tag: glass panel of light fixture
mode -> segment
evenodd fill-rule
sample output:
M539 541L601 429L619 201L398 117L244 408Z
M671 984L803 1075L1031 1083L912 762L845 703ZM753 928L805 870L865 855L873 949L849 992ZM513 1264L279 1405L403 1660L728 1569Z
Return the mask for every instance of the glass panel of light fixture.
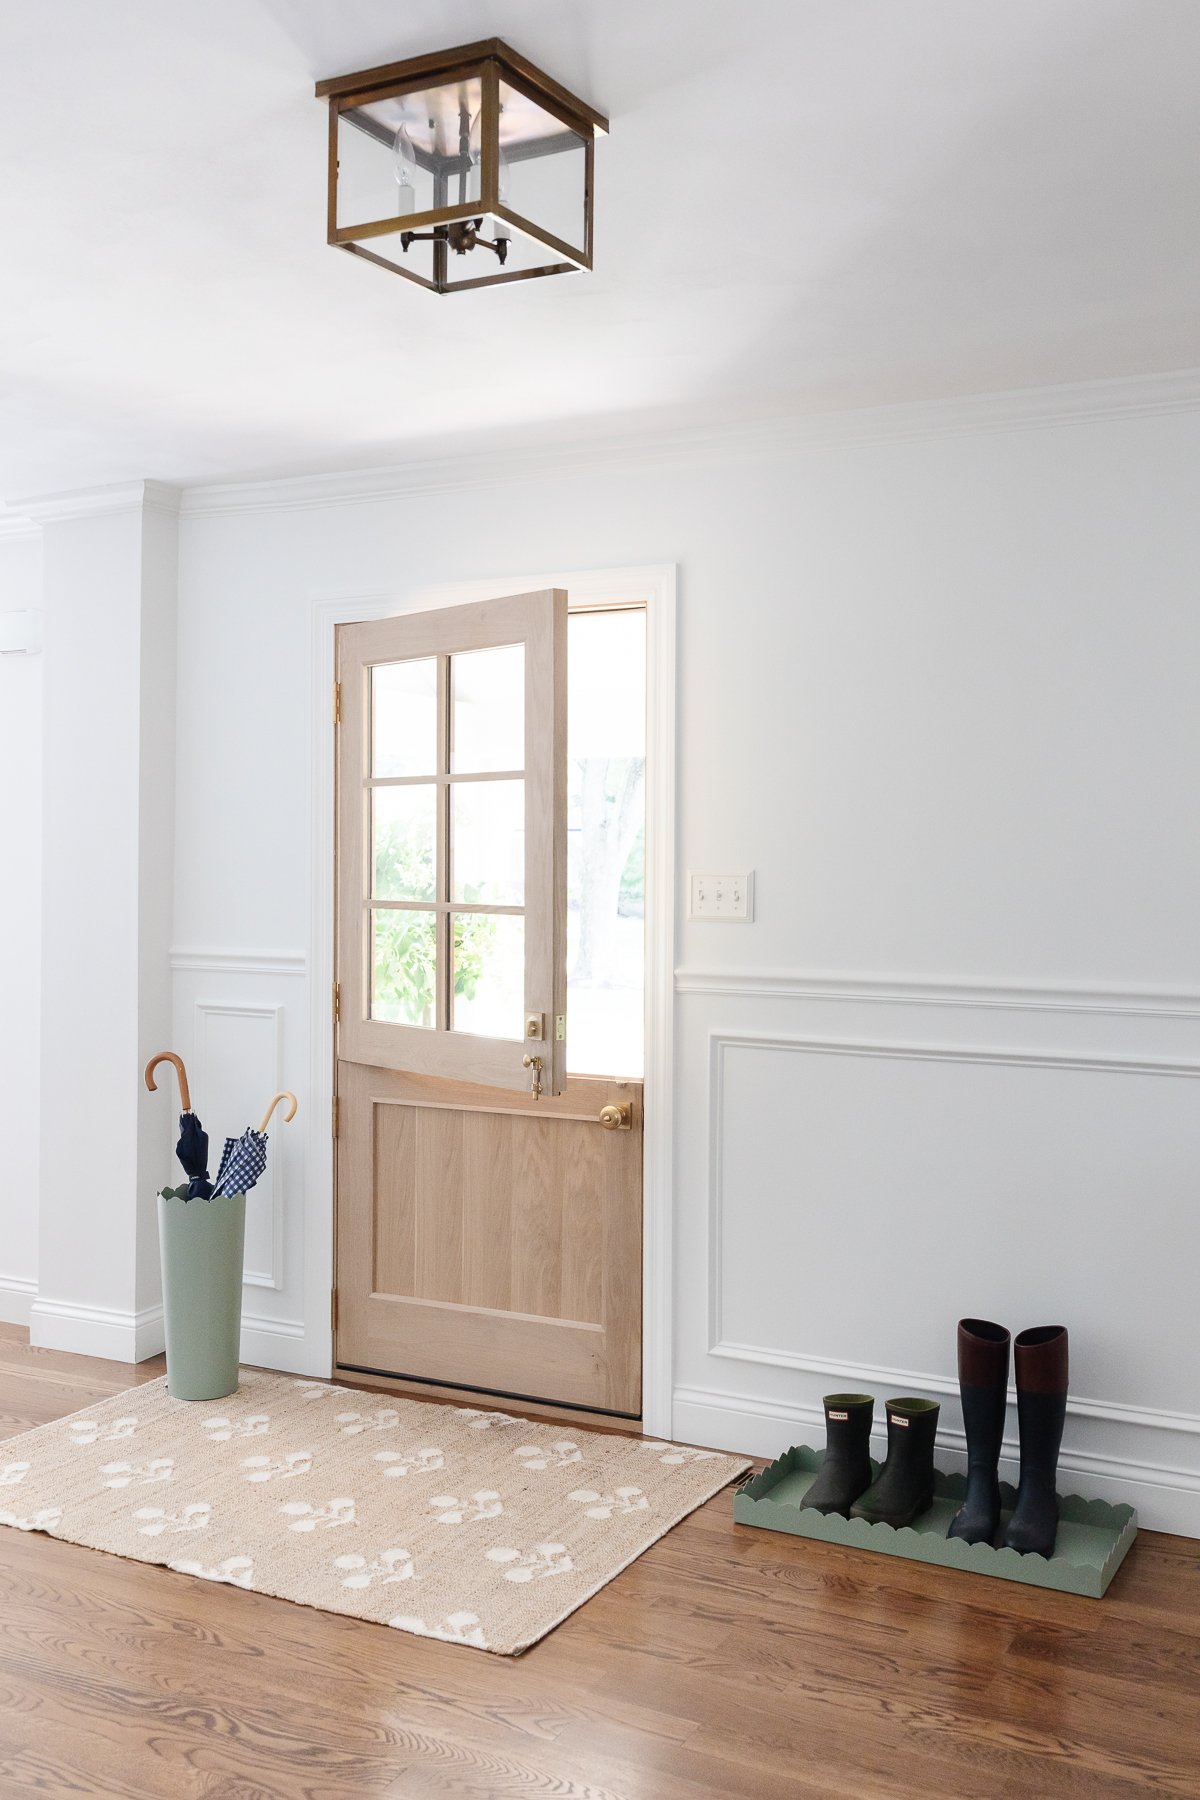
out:
M434 776L438 771L437 744L437 660L431 657L372 666L371 673L371 773L377 777Z
M451 784L451 900L479 905L522 905L524 901L525 851L525 781L457 781Z
M452 773L518 772L524 769L525 721L524 645L518 644L461 653L451 657L451 719L452 731L450 768Z
M523 1037L524 955L524 917L510 914L492 915L471 913L452 915L453 970L452 1030L487 1037L519 1040Z
M377 787L371 791L373 897L381 900L432 901L436 899L435 853L437 798L435 783Z
M428 210L436 204L434 173L425 160L418 160L418 154L405 129L403 118L388 116L387 103L370 103L338 112L337 224L340 229Z
M499 199L515 213L582 253L586 237L586 140L534 102L501 81Z
M436 915L431 911L400 909L372 909L371 1019L434 1030L436 1023L436 974L437 940Z
M339 157L343 141L351 147L351 133L376 143L383 158L382 166L353 145L352 180L366 183L364 195L374 199L383 185L378 168L385 167L392 190L386 210L373 213L361 211L357 202L342 202L343 169L339 166L338 225L359 223L381 217L422 213L436 207L476 201L480 194L482 95L479 76L376 99L344 111L339 122Z

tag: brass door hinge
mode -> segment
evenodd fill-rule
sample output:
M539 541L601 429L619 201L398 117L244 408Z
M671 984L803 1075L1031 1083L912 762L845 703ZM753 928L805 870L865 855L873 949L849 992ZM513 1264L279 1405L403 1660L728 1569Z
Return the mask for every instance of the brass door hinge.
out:
M340 983L335 981L332 985L332 1013L334 1026L340 1023Z
M341 682L336 680L333 684L333 724L336 726L341 724Z
M331 1115L332 1138L337 1139L340 1134L340 1104L338 1096L334 1096L332 1100Z
M338 1294L336 1288L331 1291L330 1304L330 1322L331 1330L336 1332L338 1320Z

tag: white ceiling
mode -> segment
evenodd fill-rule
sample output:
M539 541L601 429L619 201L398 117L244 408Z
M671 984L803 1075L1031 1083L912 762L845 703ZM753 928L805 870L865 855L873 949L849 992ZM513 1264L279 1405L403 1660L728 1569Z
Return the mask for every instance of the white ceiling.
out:
M462 434L620 424L621 417L828 409L1192 367L1200 364L1200 234L1198 230L1200 7L1195 0L581 0L12 0L0 0L0 496L10 497L142 476L182 480L409 460ZM325 109L312 95L314 79L488 35L500 35L611 116L612 136L598 147L597 271L441 299L324 245Z

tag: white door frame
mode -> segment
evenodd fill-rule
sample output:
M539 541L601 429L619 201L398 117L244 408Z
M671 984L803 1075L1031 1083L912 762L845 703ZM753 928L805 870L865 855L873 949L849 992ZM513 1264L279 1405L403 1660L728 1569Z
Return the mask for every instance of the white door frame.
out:
M334 1063L331 995L334 975L334 734L330 724L336 625L548 587L567 588L572 608L645 607L647 622L646 949L643 1186L643 1430L666 1438L672 1434L673 1336L673 1076L676 889L675 668L676 566L664 564L586 571L554 571L454 584L407 593L349 595L313 601L311 615L312 769L310 979L310 1132L307 1171L305 1309L318 1362L331 1374L333 1350L328 1300L333 1288L333 1152L331 1125Z

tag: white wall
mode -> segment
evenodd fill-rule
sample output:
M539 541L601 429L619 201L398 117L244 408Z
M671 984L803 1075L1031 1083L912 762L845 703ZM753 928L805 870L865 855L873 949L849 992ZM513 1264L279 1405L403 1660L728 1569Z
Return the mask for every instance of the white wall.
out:
M135 1361L163 1347L154 1196L170 1165L164 1153L172 1100L146 1095L139 1076L149 1056L165 1047L173 1018L169 966L174 830L176 492L133 482L86 496L61 496L37 506L43 525L44 665L41 1053L44 1099L39 1157L38 1292L31 1310L32 1343Z
M0 1319L25 1323L36 1287L39 1100L39 967L41 874L41 717L42 659L39 655L0 655L0 1139L4 1144L5 1179L0 1189ZM39 610L41 601L41 553L38 533L0 539L0 612Z
M1200 612L1194 494L1200 418L1137 416L1018 429L946 429L828 448L742 440L513 473L441 470L427 489L351 504L327 503L338 483L191 493L181 522L175 947L176 1036L186 1055L241 1055L247 1096L280 1080L313 1102L322 1076L309 1077L310 767L326 699L310 693L313 603L338 597L408 596L437 584L540 570L679 563L679 869L756 869L756 921L751 927L680 923L676 1136L676 1432L710 1442L770 1452L814 1429L822 1391L838 1384L942 1394L947 1447L955 1447L954 1329L962 1312L1072 1328L1074 1409L1068 1427L1068 1487L1138 1497L1146 1522L1200 1533L1200 1329L1191 1286L1200 1258L1200 970L1197 966ZM277 1243L262 1244L249 1347L304 1369L325 1326L305 1261L305 1196L328 1152L322 1132L283 1137Z

